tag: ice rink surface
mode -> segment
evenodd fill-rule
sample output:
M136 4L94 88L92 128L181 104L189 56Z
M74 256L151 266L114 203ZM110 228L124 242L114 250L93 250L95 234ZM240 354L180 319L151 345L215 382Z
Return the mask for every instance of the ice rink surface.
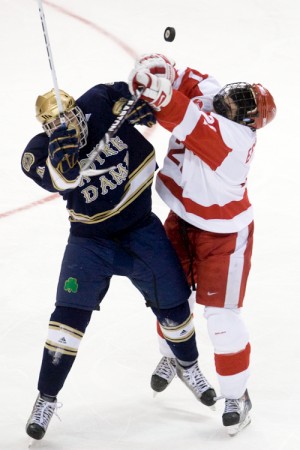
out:
M296 450L300 449L299 413L300 391L299 375L300 365L300 188L299 79L300 17L297 0L214 0L154 0L145 2L134 0L53 0L43 2L59 86L76 98L94 84L127 79L136 55L147 52L160 52L174 58L179 66L190 66L215 75L222 84L235 81L261 82L273 93L279 111L274 122L258 133L258 143L249 178L249 194L254 206L256 229L253 263L246 296L244 315L250 329L252 348L252 376L248 386L253 404L251 425L236 437L229 439L221 423L223 403L219 402L215 413L201 405L177 378L164 393L153 399L150 387L150 377L160 357L157 347L154 318L139 294L126 279L115 277L100 312L94 313L70 376L59 397L64 406L58 411L61 421L54 417L44 439L34 444L33 448L57 450L228 450ZM37 393L36 385L49 316L53 309L60 263L68 234L67 214L62 199L53 198L23 175L20 168L20 156L29 139L41 130L34 111L35 98L53 87L36 0L1 0L0 32L1 84L0 240L1 305L0 324L0 450L21 450L29 448L25 425ZM212 348L209 342L201 307L197 306L195 316L201 367L211 382L218 388L214 369ZM157 127L148 135L156 148L159 164L164 157L168 135ZM154 211L164 220L168 210L154 193ZM162 39L166 26L176 27L176 40L170 44Z

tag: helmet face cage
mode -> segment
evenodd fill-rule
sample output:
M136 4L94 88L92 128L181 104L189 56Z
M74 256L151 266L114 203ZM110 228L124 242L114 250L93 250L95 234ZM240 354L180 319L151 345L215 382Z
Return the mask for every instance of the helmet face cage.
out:
M258 114L258 110L255 95L250 84L242 82L228 84L222 88L220 92L214 96L213 103L216 113L221 115L240 124L252 126L253 125Z
M62 116L63 117L68 128L75 128L77 132L77 136L79 141L79 149L85 146L87 142L88 130L86 119L81 109L77 106L76 106L67 112L64 112ZM53 120L48 122L41 125L49 138L54 131L54 130L61 126L61 121L59 116Z
M61 115L64 119L67 127L76 129L77 135L79 142L79 149L86 145L88 133L87 121L81 109L76 104L74 98L62 90L59 90L63 111L62 116L59 112L55 92L53 88L52 90L43 95L38 97L36 103L36 118L40 121L45 132L50 137L54 130L61 126Z

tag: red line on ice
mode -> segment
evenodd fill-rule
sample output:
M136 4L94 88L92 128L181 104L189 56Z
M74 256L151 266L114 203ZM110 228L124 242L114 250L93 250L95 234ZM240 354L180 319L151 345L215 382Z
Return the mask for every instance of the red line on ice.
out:
M133 58L136 58L137 55L132 48L125 44L124 42L114 35L106 30L95 23L76 14L62 7L52 3L48 1L44 1L44 3L62 13L63 14L73 18L96 30L97 31L106 36L111 40L113 41Z
M28 204L0 214L0 219L5 218L22 211L27 210L36 206L38 206L53 200L60 196L56 193L42 199L32 202Z

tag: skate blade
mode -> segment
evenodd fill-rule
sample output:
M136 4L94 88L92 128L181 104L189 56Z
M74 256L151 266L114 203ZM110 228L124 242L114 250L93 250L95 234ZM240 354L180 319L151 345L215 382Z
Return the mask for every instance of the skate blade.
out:
M231 437L235 436L237 434L241 431L248 425L251 423L251 419L249 414L248 414L243 422L238 424L226 427L228 435Z

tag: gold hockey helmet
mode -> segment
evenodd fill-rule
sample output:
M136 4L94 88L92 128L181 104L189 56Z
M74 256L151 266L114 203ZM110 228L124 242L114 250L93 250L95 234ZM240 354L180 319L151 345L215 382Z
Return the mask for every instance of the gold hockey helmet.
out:
M76 129L80 148L86 145L88 132L87 122L85 116L80 108L76 104L74 98L59 88L59 92L63 110L63 114L62 115L68 127L72 127ZM42 125L44 130L49 137L54 130L61 125L60 115L54 88L52 90L42 95L38 96L35 106L36 108L36 116L38 120Z
M36 116L39 121L43 124L47 123L59 118L58 106L54 89L38 97L36 101ZM64 113L68 112L77 105L73 97L69 95L63 90L59 89L60 97Z

